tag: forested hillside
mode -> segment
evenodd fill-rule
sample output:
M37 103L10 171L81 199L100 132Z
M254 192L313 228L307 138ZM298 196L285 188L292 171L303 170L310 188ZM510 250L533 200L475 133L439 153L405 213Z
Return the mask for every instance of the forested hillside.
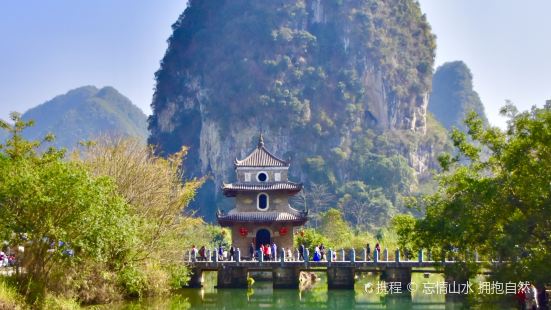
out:
M136 137L145 142L148 133L145 114L127 98L111 87L106 87L99 89L93 86L85 86L70 91L29 110L22 115L23 120L34 120L35 125L27 129L24 134L27 139L41 139L48 133L53 133L55 137L54 145L58 147L64 147L71 149L77 146L79 142L94 139L101 135L122 136L129 136Z

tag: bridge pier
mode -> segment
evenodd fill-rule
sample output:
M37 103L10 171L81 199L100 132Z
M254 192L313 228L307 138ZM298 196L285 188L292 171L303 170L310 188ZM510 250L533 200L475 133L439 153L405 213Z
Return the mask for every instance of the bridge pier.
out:
M248 288L247 278L248 274L248 269L245 267L237 266L231 267L227 266L223 266L218 269L217 282L217 288Z
M387 285L391 282L400 282L401 292L407 292L407 285L411 282L412 274L412 267L394 267L392 268L387 268L385 271L385 277L384 279Z
M327 269L328 289L354 289L354 285L355 269L354 267L346 266L339 266L341 267L333 266L328 266Z
M203 276L203 272L202 269L198 268L192 268L191 276L189 281L187 287L192 288L201 288L203 285L204 280Z
M272 268L273 289L279 289L281 288L286 289L294 289L299 288L300 267L287 267L280 266Z

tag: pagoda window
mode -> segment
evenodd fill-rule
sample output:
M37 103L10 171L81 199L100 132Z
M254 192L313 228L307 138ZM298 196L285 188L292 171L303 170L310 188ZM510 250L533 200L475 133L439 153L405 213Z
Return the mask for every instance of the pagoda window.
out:
M261 211L266 211L269 207L269 198L268 194L264 193L259 193L257 196L257 209Z
M260 182L264 182L268 181L268 175L267 173L262 171L257 174L257 180Z

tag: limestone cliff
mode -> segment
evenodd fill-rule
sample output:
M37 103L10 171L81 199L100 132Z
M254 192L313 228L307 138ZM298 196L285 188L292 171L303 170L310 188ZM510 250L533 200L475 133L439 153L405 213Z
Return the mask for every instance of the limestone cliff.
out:
M291 174L298 182L327 184L334 194L345 182L360 181L371 187L384 189L388 199L398 204L397 195L416 187L418 178L434 166L434 157L445 144L445 134L426 131L439 126L427 126L427 106L434 58L435 40L417 2L412 0L365 1L349 0L288 0L266 1L236 0L191 0L188 7L173 26L168 49L156 74L157 84L152 104L153 114L149 120L150 142L158 146L161 153L172 153L185 144L191 147L186 164L186 176L210 175L213 181L203 188L195 204L202 214L211 220L216 207L223 207L224 201L219 199L219 186L223 180L230 181L234 157L241 157L253 148L259 132L264 132L267 147L276 154L292 160Z
M467 131L464 121L468 113L472 111L476 112L486 125L488 122L485 112L484 107L478 94L473 87L473 77L471 72L467 65L462 61L454 61L448 62L438 67L433 77L433 88L430 98L429 109L442 124L448 129L455 127L463 131Z

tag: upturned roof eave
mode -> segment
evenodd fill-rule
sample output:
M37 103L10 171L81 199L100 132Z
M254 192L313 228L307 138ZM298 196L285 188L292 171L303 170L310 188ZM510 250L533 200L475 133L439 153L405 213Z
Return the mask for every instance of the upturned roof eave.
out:
M268 224L268 225L276 223L281 224L291 224L299 226L304 225L307 221L307 216L302 217L298 219L277 219L273 220L265 219L230 219L225 215L223 216L217 215L217 221L222 227L226 227L231 226L234 224Z
M295 195L300 192L301 189L272 189L256 189L252 190L234 189L225 189L224 188L223 193L226 197L234 197L238 194L236 193L253 192L286 192L290 195Z
M239 192L286 192L292 195L294 195L301 191L303 187L303 183L285 182L281 182L293 186L290 188L237 188L233 187L234 183L223 183L221 187L223 192L226 197L234 197ZM265 183L254 183L250 184L236 183L242 185L246 186L265 185ZM278 184L277 182L273 184Z
M276 156L266 149L263 145L259 145L257 148L246 157L244 159L240 160L236 158L234 162L234 166L237 168L238 167L288 167L290 166L290 162L282 159ZM276 162L279 164L274 165L252 164L245 164L243 163L249 160L250 160L252 156L254 156L256 152L263 152Z

